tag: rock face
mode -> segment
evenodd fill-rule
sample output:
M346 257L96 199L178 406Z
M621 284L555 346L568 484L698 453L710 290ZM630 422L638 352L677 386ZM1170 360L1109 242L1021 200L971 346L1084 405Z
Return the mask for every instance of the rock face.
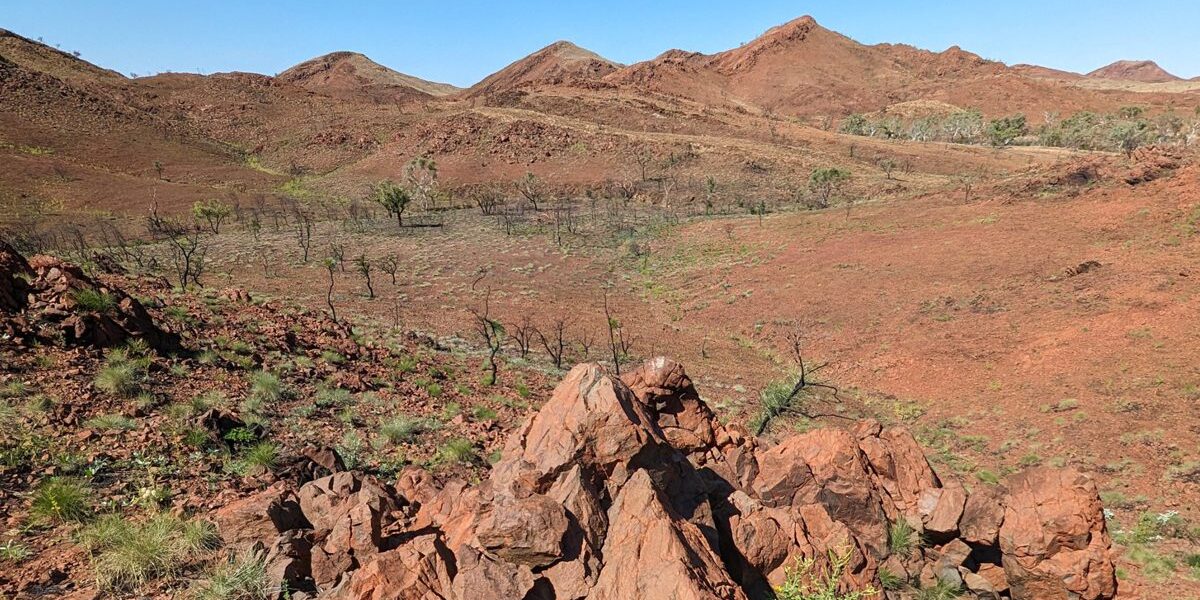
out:
M908 432L869 421L847 430L815 430L766 447L739 427L721 424L701 399L681 366L667 359L653 359L621 380L595 365L580 365L569 373L539 413L511 435L489 478L474 487L455 480L438 485L430 474L414 467L401 472L394 487L354 472L340 471L289 490L286 482L226 507L216 517L225 538L234 544L258 543L270 549L272 580L338 600L414 600L495 598L541 600L672 598L691 600L742 600L765 597L802 563L818 574L845 563L835 574L842 590L881 589L880 572L925 585L943 579L983 597L1103 599L1116 595L1116 581L1101 506L1094 486L1078 472L1040 468L1014 477L1011 488L970 494L959 482L941 482ZM929 542L895 555L889 531L901 520Z
M172 350L178 347L178 337L158 326L139 302L121 290L96 281L84 274L79 267L48 256L34 256L27 262L7 244L0 242L0 329L15 338L36 337L58 339L68 345L103 348L120 345L131 339L140 339L159 350Z

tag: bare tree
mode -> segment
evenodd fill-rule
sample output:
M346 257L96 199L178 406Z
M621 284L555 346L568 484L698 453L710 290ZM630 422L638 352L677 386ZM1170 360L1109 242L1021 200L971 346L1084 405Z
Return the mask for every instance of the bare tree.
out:
M519 321L511 325L512 337L517 345L520 358L526 358L528 354L534 338L538 333L528 315L523 315Z
M399 265L397 257L393 254L389 254L382 258L379 265L381 270L389 275L393 286L397 285L396 275Z
M541 180L531 172L527 172L523 177L516 182L516 187L519 193L527 200L531 203L535 211L539 210L538 204L542 199L545 193L545 187Z
M353 260L357 272L363 277L368 293L368 299L374 299L375 295L372 283L371 275L372 267L371 263L364 254L361 254Z
M333 295L335 284L335 275L337 267L336 261L331 256L323 261L323 265L327 272L329 282L326 295L327 305L330 311L331 318L335 323L338 322L335 306L333 300Z
M603 307L606 323L610 350L616 376L621 374L621 363L629 359L633 339L625 334L622 323L613 314L608 301L608 293L605 289Z
M556 368L561 369L563 365L564 356L567 345L566 338L566 321L561 318L557 318L550 326L548 336L538 329L534 329L534 332L538 337L542 345Z
M302 251L302 263L308 263L313 239L313 219L311 215L308 211L298 209L295 214L296 218L295 223L295 232L298 245Z
M330 257L335 260L341 272L345 273L345 244L335 241L329 242Z
M799 370L798 378L788 393L779 397L769 398L764 394L764 401L763 412L758 419L755 429L755 435L762 435L772 419L790 410L798 410L794 405L798 396L808 388L821 388L831 390L836 398L839 392L838 388L832 385L810 381L809 377L825 367L829 363L823 363L811 368L806 365L802 353L802 336L797 332L791 332L787 335L793 359L796 363ZM824 414L813 414L800 407L799 412L808 418L813 418L829 416L853 420L849 417L834 413Z
M645 149L641 149L634 154L634 158L639 168L640 174L640 180L643 182L647 181L648 175L648 168L653 163L654 157L652 153Z
M491 291L489 286L485 294L482 310L471 309L476 321L477 329L484 341L488 349L488 361L490 376L489 385L495 385L498 380L498 366L497 357L502 347L504 329L501 323L490 316L490 297Z
M173 267L178 281L181 288L186 288L189 282L202 287L200 279L205 269L205 259L209 245L205 230L196 223L190 223L169 219L158 215L156 204L152 209L147 221L150 232L167 242Z

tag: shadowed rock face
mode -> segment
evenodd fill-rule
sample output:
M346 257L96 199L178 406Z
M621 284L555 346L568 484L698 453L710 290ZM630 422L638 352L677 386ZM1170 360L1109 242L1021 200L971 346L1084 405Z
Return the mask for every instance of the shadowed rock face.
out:
M986 597L1103 599L1115 596L1116 582L1102 510L1094 484L1074 471L1039 468L1015 476L1009 488L969 494L958 482L940 482L909 432L865 421L852 430L816 430L767 447L739 427L721 424L700 398L680 364L659 357L619 380L596 365L579 365L568 374L542 409L511 436L489 479L475 486L453 481L440 486L420 468L405 470L394 487L350 471L305 483L294 494L277 487L229 506L220 524L239 530L225 535L240 544L259 542L286 560L271 571L292 590L316 591L338 600L522 598L534 600L657 598L736 600L767 597L799 561L812 560L816 569L827 569L831 555L847 559L839 582L844 589L880 588L880 570L914 581L948 580ZM891 552L889 526L902 519L932 543L899 556ZM282 510L298 503L301 515Z

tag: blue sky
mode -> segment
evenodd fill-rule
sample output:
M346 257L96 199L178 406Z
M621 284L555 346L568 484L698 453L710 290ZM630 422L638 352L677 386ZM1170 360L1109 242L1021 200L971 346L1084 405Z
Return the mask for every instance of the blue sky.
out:
M989 58L1011 63L1026 62L1085 72L1121 58L1154 59L1167 70L1184 77L1200 76L1200 46L1196 33L1200 3L1158 0L1069 2L1056 0L988 2L968 1L815 1L618 0L368 1L129 0L117 2L78 0L0 0L0 26L32 38L40 37L103 67L143 74L167 70L211 72L237 70L273 74L303 60L335 50L359 51L394 69L423 78L464 86L557 39L567 39L621 63L648 59L671 47L713 53L751 40L768 27L811 13L821 24L865 43L896 42L939 51L954 44Z

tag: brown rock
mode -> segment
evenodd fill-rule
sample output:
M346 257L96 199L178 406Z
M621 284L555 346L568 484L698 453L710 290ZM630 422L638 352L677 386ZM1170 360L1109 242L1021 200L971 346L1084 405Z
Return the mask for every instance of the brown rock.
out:
M451 581L455 574L453 557L436 535L427 534L408 541L396 549L378 554L357 570L342 584L328 594L329 600L452 600Z
M1118 589L1110 551L1111 542L1107 532L1101 504L1093 481L1072 469L1056 469L1039 467L1022 472L1011 479L999 539L1004 568L1013 598L1042 600L1073 599L1091 600L1112 598Z
M588 597L592 600L624 600L634 598L671 598L679 600L745 600L746 596L727 574L719 557L709 549L703 534L698 528L674 514L655 488L647 471L640 470L631 475L609 511L611 524L603 549L605 563L594 588Z
M563 540L568 530L568 518L566 512L561 504L543 495L533 495L520 499L504 499L495 503L479 521L476 531L476 537L485 549L509 562L530 567L543 567L552 564L563 556Z
M295 493L285 485L277 484L267 489L226 505L213 513L213 519L225 544L235 548L247 548L256 543L269 544L283 533L290 530L304 528L308 525L302 513Z
M959 524L960 537L967 542L979 545L992 546L996 545L998 533L1004 517L1004 510L999 498L991 490L985 489L976 491L967 498Z
M938 536L951 537L958 533L958 524L963 512L967 497L965 489L958 482L949 482L945 487L928 489L921 493L918 505L925 532Z

